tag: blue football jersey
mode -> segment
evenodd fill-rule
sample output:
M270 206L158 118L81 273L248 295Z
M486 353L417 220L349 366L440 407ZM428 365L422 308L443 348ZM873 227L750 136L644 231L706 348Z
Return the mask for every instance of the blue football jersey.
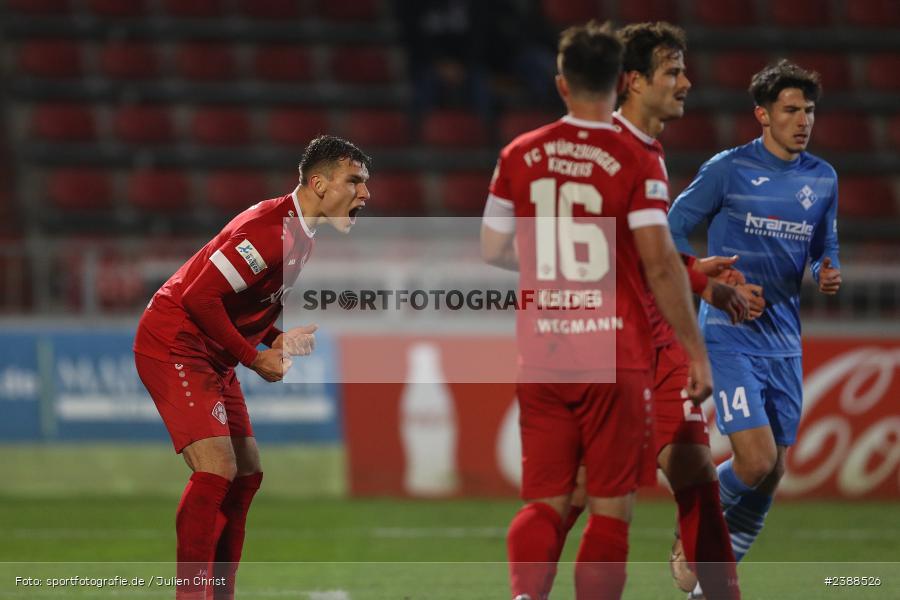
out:
M725 313L702 302L700 312L700 323L710 350L725 350L763 356L797 356L801 354L801 332L799 314L801 281L808 261L817 282L822 259L829 256L834 267L839 269L837 227L837 174L829 163L804 151L795 161L784 161L770 153L759 138L745 145L721 152L706 162L690 185L675 200L668 217L673 237L681 252L693 253L687 238L699 223L709 219L708 254L727 256L737 254L741 257L735 266L745 274L748 282L763 286L767 309L760 318L733 326Z

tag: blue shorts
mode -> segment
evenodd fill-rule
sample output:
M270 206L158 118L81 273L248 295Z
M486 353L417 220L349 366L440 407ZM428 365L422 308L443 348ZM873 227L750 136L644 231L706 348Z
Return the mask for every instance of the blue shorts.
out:
M726 434L764 426L771 427L776 445L791 446L795 441L802 410L802 357L763 357L738 353L710 352L709 354L712 367L714 382L713 396L716 408L716 420L719 431Z

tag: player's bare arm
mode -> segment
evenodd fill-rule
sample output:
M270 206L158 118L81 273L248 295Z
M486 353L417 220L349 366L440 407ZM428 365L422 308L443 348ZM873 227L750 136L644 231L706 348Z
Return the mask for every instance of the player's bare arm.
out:
M691 379L688 394L695 403L700 403L710 395L712 388L711 369L706 350L696 319L685 267L666 226L651 225L633 230L635 243L645 270L646 277L661 312L674 329L677 337L691 359Z
M519 262L514 240L515 236L514 232L508 233L499 231L483 223L481 230L481 251L482 259L489 264L505 269L515 271L519 271Z
M821 268L819 272L819 284L818 288L820 292L826 295L836 295L840 288L842 282L840 269L832 267L832 260L827 256L822 262Z
M267 381L272 382L280 381L291 367L292 362L289 354L282 349L273 349L264 350L259 352L254 360L249 367Z

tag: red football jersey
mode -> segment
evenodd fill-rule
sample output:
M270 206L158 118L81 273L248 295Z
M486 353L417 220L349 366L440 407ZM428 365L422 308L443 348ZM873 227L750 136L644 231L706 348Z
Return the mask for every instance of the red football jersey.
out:
M614 124L580 120L568 116L517 138L502 150L490 191L489 202L513 210L520 269L520 297L525 290L556 289L586 295L596 292L597 303L585 310L519 310L517 322L520 361L523 366L556 371L609 371L615 358L616 369L650 369L652 358L650 327L644 307L646 288L632 230L647 225L666 225L667 182L662 167L645 152L637 152ZM615 265L615 277L610 277L610 265ZM614 234L615 244L608 242Z
M667 172L665 166L665 157L663 148L660 142L642 131L616 111L614 115L615 122L621 127L623 136L629 140L638 152L644 152L654 160L659 161L667 186L668 182ZM661 313L656 303L655 298L649 288L644 296L646 309L650 323L654 347L662 347L674 342L676 338L674 330ZM666 206L666 212L668 212L669 205L667 201Z
M223 371L241 362L247 364L256 356L255 348L266 336L279 317L286 297L313 249L315 232L310 230L301 215L296 189L292 194L261 202L240 213L217 235L179 269L154 295L143 315L135 338L134 351L160 360L184 363L205 363ZM203 305L215 307L216 302L223 304L228 323L209 321L205 329L197 323ZM196 297L202 297L204 302L195 302Z

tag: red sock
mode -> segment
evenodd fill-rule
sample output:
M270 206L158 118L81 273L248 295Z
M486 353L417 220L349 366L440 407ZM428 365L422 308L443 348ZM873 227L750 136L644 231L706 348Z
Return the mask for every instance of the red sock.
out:
M564 548L567 536L578 520L585 507L583 506L570 505L568 513L562 523L557 546L554 552L552 564L548 565L548 571L546 580L544 585L542 597L546 597L550 594L557 572L559 559Z
M534 600L540 600L542 591L547 578L548 566L555 563L555 554L559 541L561 518L551 506L543 503L529 503L516 514L508 530L507 545L511 585L513 597L526 593Z
M679 529L685 555L691 567L695 572L705 595L710 598L733 600L740 600L735 562L727 526L723 516L720 503L718 482L714 481L688 487L674 493L678 505Z
M224 584L218 584L213 587L215 600L233 600L234 594L236 573L241 556L245 533L246 518L252 501L262 482L262 472L246 476L238 477L233 481L221 505L221 512L226 522L215 551L215 578L224 578Z
M207 579L211 577L210 561L217 543L216 534L216 523L221 504L231 484L229 480L216 474L205 472L195 472L191 477L185 489L176 514L177 552L177 577L186 581L176 587L176 600L203 600L205 596L206 582L194 580L198 577Z
M616 600L620 598L624 588L626 577L625 565L628 553L628 534L629 524L624 521L600 515L591 515L583 535L576 561L575 573L576 593L577 600Z

